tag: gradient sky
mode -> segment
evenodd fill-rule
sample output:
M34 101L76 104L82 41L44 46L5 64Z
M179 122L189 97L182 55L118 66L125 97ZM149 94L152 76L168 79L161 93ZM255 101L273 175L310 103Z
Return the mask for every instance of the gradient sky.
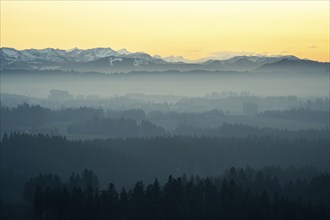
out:
M143 51L153 55L167 56L172 55L181 55L189 59L193 59L219 55L234 54L295 55L301 58L306 58L321 61L329 61L329 1L234 1L230 2L222 1L183 1L179 2L171 1L76 1L72 2L64 1L1 1L1 47L14 47L18 49L51 47L65 49L76 47L83 49L97 47L110 47L116 50L126 47L130 52Z

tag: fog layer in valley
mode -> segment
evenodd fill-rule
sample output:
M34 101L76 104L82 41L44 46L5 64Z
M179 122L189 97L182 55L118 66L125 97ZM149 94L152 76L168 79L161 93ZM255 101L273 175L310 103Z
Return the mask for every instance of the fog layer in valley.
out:
M160 193L153 203L163 207L157 213L166 213L167 206L160 202L172 197L176 198L177 193L169 194L168 188L173 187L185 198L207 194L210 186L214 187L213 195L224 198L223 194L229 186L242 191L246 198L250 189L256 196L252 201L260 201L269 196L269 204L277 204L277 193L283 196L283 207L294 207L298 210L303 209L311 216L329 215L328 197L316 192L317 186L327 193L325 186L329 180L329 77L327 64L297 59L262 58L258 66L255 61L244 62L246 66L232 65L235 60L219 62L206 62L202 64L187 64L169 63L151 58L134 71L136 57L122 57L123 66L110 65L113 71L100 71L109 69L108 60L80 61L57 61L59 66L50 70L48 60L31 65L29 60L12 61L9 55L5 68L1 70L1 200L8 211L6 215L16 219L31 219L36 216L41 219L45 215L52 217L57 211L65 216L80 216L76 213L65 213L57 203L49 203L49 191L57 198L74 198L75 192L93 199L93 207L97 207L100 192L103 197L99 200L105 202L114 193L116 205L126 200L118 195L117 189L127 187L128 205L121 205L131 211L123 213L112 212L114 216L145 216L144 212L137 214L134 206L138 204L145 208L150 208L148 204L135 201L137 193L148 201L148 196L152 189ZM311 205L294 205L302 192L301 188L291 193L299 184L305 186L302 199ZM213 203L206 201L200 205L206 209ZM189 211L193 215L207 216L210 212L196 213ZM229 216L224 211L213 216ZM148 183L155 182L144 189L143 182ZM99 215L107 216L105 208ZM190 189L196 190L196 194L189 194ZM266 194L259 190L265 186ZM125 196L126 191L122 190L120 196ZM185 210L193 210L188 204ZM86 216L92 215L92 211L86 212ZM158 181L165 187L160 189ZM291 203L285 203L286 197ZM9 210L24 210L19 212Z
M325 97L329 95L329 75L312 73L299 75L295 74L267 73L262 73L246 72L242 73L232 72L171 72L151 72L147 73L141 72L124 73L120 74L81 73L77 73L50 71L34 73L35 72L9 71L2 73L1 82L1 92L43 98L47 97L50 89L55 89L66 90L75 95L96 95L104 97L134 93L185 96L202 96L208 93L217 92L230 91L238 93L245 92L249 92L258 96L285 96L289 95L302 96L316 96Z

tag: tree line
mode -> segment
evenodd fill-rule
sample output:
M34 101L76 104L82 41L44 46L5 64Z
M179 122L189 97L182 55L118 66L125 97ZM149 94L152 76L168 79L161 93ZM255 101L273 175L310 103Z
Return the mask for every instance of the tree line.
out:
M177 128L172 132L177 135L188 136L192 136L194 135L199 136L222 137L238 137L261 136L270 136L291 139L305 138L310 139L325 138L329 138L329 128L319 129L320 130L314 129L310 129L292 130L284 129L268 128L266 127L262 128L241 124L234 124L224 123L218 127L214 127L200 128L186 125L182 124L177 126Z
M292 130L271 128L262 128L240 124L232 124L224 123L218 127L209 127L203 128L191 126L187 122L212 118L216 119L226 117L223 111L215 110L201 113L155 112L151 112L147 116L143 110L135 109L119 111L98 109L89 107L69 108L65 108L57 110L53 110L36 105L30 105L25 103L14 108L10 108L1 106L1 136L4 132L21 131L32 133L61 134L86 135L94 135L121 138L151 136L165 136L169 135L200 136L222 137L231 136L236 137L259 136L275 136L285 138L300 138L302 137L311 139L320 138L329 138L329 128L317 129ZM259 114L268 117L290 118L313 117L305 120L314 120L317 115L319 121L325 120L325 115L329 112L302 110L292 110L288 111L268 111ZM168 130L151 122L159 120L175 120L179 124L174 130ZM68 122L60 132L54 123L60 123L63 122Z
M260 116L273 117L271 118L289 119L305 121L324 122L329 122L329 117L330 113L329 110L311 110L307 108L295 108L297 109L283 110L267 110L261 113L259 113Z
M121 139L117 138L86 140L69 140L63 136L53 136L40 134L36 135L21 133L11 133L3 137L0 143L1 154L0 159L1 171L0 175L1 191L2 198L6 200L17 198L22 191L23 185L26 179L39 173L56 173L62 178L68 175L73 171L78 171L86 167L93 168L99 177L100 184L103 185L111 180L121 185L128 185L139 179L147 182L158 176L160 181L164 181L163 177L171 174L177 176L184 174L191 175L210 176L217 175L227 167L233 166L240 167L250 166L256 168L271 165L276 165L286 168L292 166L311 166L321 170L329 170L329 139L310 139L304 138L290 139L267 136L233 137L213 137L183 136L145 137Z
M88 135L92 134L93 135L105 135L109 137L123 138L130 137L137 137L158 136L162 136L166 135L165 129L161 127L147 121L143 120L141 122L137 122L136 120L128 118L124 118L114 119L109 118L101 119L94 116L92 120L77 122L70 124L67 129L69 134L73 134Z
M66 182L62 182L57 175L49 174L32 178L25 184L25 194L30 193L33 197L26 201L29 208L26 213L26 218L41 219L165 219L272 219L328 219L330 215L330 191L329 187L330 181L329 173L320 173L308 180L299 178L292 181L282 182L277 176L273 176L265 170L255 170L250 168L242 169L232 167L224 172L221 176L207 177L192 176L188 177L184 175L176 178L170 175L163 185L156 177L152 183L146 184L142 181L137 181L133 186L126 189L125 187L117 188L114 183L109 183L103 190L98 187L98 179L92 170L85 169L80 175L74 172Z
M19 105L15 108L11 108L3 106L1 106L1 127L6 128L24 127L32 127L44 125L47 123L55 122L72 121L82 121L93 118L95 116L100 117L104 117L104 111L101 109L87 107L71 108L65 108L57 110L52 110L48 108L41 107L40 105L31 105L24 103Z

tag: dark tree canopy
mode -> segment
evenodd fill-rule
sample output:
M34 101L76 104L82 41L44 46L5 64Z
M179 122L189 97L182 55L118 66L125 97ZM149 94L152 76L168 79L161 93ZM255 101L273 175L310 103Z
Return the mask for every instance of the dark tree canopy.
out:
M268 173L264 171L256 171L249 169L241 169L231 168L221 177L214 177L200 178L192 176L188 179L184 176L176 178L170 175L167 181L161 186L156 178L153 183L145 185L142 181L138 181L128 192L124 188L119 192L111 182L106 189L100 191L98 188L93 188L91 184L86 188L77 185L72 188L68 183L59 181L56 186L51 183L45 185L42 175L32 180L34 184L33 219L275 219L328 219L330 215L330 193L329 189L330 177L328 173L318 175L310 180L302 179L297 179L293 182L287 182L281 185L277 178L270 178ZM52 174L43 176L52 179ZM87 172L93 172L85 170L82 175Z

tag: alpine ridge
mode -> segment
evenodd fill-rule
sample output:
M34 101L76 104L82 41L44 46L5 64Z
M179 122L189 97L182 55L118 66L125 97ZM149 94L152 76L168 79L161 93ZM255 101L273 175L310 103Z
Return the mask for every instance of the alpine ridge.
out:
M204 62L205 59L193 61L185 59L181 56L176 56L162 57L157 55L153 56L144 52L131 52L126 49L121 49L117 51L109 47L105 48L100 47L88 49L82 49L74 48L66 50L51 48L18 50L13 48L3 47L0 51L1 70L8 69L48 70L58 70L69 71L71 70L84 72L89 71L103 72L107 73L118 72L143 71L166 71L170 70L185 71L193 71L197 70L208 71L238 71L242 72L249 71L298 71L302 70L326 72L329 70L329 63L321 63L316 61L301 59L294 56L237 56L224 60L211 59Z

